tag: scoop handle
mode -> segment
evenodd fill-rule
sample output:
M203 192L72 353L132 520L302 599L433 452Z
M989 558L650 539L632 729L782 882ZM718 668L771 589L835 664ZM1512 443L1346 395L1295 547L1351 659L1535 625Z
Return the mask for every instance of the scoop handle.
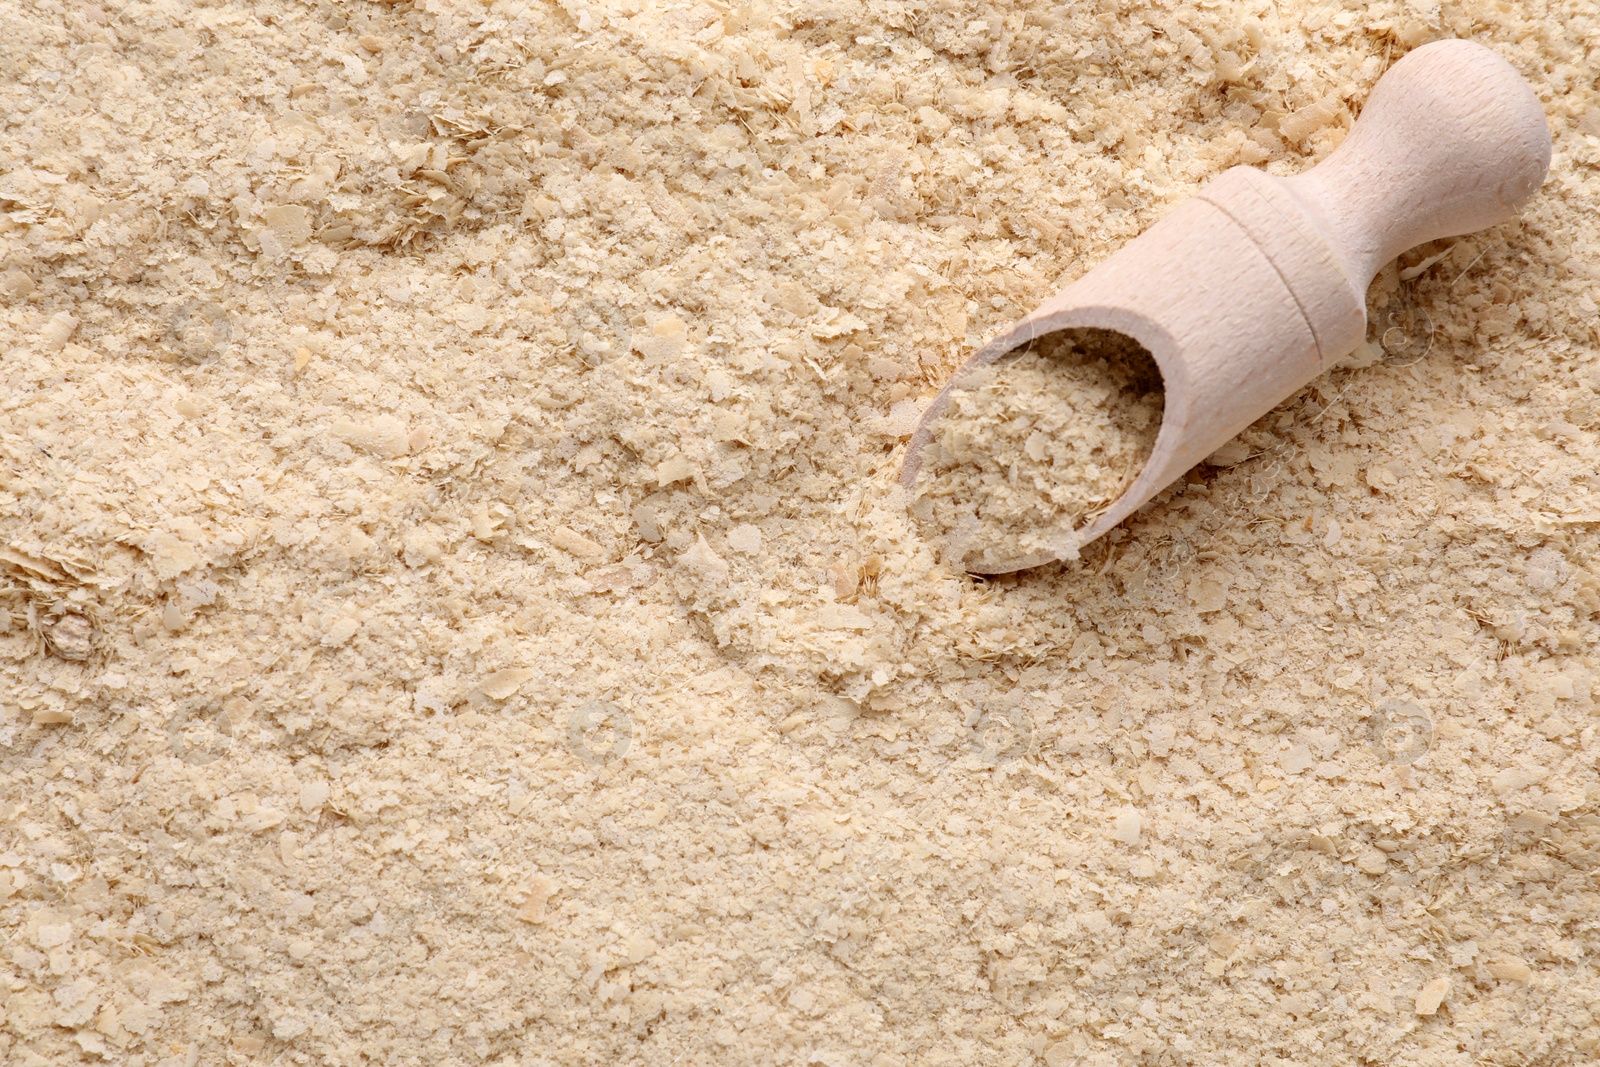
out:
M1497 223L1515 214L1541 186L1551 159L1551 137L1542 106L1528 84L1508 62L1489 48L1467 40L1443 40L1415 49L1400 60L1378 81L1348 137L1325 161L1286 182L1322 225L1358 290L1364 290L1376 272L1402 252L1426 241L1468 233Z

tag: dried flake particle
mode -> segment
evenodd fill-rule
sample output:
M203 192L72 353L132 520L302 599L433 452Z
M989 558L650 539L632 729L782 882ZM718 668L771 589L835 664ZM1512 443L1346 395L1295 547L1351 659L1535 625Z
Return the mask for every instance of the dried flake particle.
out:
M347 644L360 629L362 624L360 619L352 616L344 616L337 619L329 626L322 639L322 644L331 648L336 648Z
M564 526L552 530L550 536L551 542L564 551L583 559L597 559L605 556L605 549L600 544Z
M688 338L687 325L674 316L667 316L653 325L648 332L638 336L635 345L640 354L652 362L665 363L677 359L684 352Z
M1226 607L1229 593L1229 581L1209 577L1196 580L1191 587L1190 592L1191 601L1198 612L1207 613L1219 611Z
M905 438L912 434L926 407L926 400L902 399L891 404L886 414L867 419L863 427L870 433L889 438Z
M874 620L860 609L848 604L829 603L821 605L816 610L817 621L824 627L830 629L857 631L871 630Z
M728 546L734 551L749 556L759 555L762 547L762 536L760 528L751 524L741 524L730 529L727 535Z
M738 411L718 415L713 425L713 440L722 443L742 442L748 444L745 440L749 426L749 418Z
M680 482L689 480L695 474L695 468L692 462L685 457L679 456L660 462L656 468L656 476L657 484L664 487Z
M393 459L406 455L410 450L408 426L396 417L385 414L377 417L367 424L346 420L336 421L331 428L333 435L358 450L386 459Z
M329 782L318 780L304 783L300 786L299 797L299 804L303 811L314 811L320 809L328 800L330 793Z
M1316 760L1309 748L1303 745L1298 745L1290 748L1279 755L1277 764L1284 773L1292 775L1299 774L1310 768Z
M40 948L49 949L55 948L65 944L72 937L72 926L68 923L41 923L35 930L34 941Z
M1493 775L1490 785L1496 794L1506 794L1535 784L1543 779L1547 773L1543 768L1535 767L1516 766L1506 768Z
M431 526L423 525L406 530L402 536L402 557L408 567L421 567L440 561L444 555L444 547L442 534L438 529Z
M1231 467L1241 464L1251 457L1251 450L1248 444L1238 439L1234 439L1226 443L1205 459L1207 465L1215 467Z
M221 712L218 717L218 725L226 734L243 726L254 715L255 707L252 702L242 697L231 697L223 703Z
M1358 868L1369 875L1378 875L1384 873L1388 867L1388 859L1384 852L1375 848L1366 848L1359 853L1355 861Z
M1230 932L1224 931L1213 936L1208 943L1213 952L1220 956L1229 956L1238 951L1240 944L1239 938Z
M1514 830L1523 831L1542 831L1554 825L1559 821L1558 817L1542 811L1530 810L1521 812L1512 818L1511 825Z
M282 812L269 808L261 808L252 813L243 815L239 820L241 827L252 833L259 833L275 828L283 823L286 817Z
M531 924L540 924L545 922L548 916L548 904L556 889L556 883L546 876L536 876L528 882L524 898L517 911L517 918Z
M285 247L292 248L302 244L311 238L313 232L309 212L303 205L272 205L263 209L263 219L272 232Z
M95 633L93 624L87 616L76 613L67 613L49 623L44 629L44 638L50 650L62 658L73 661L86 660L92 654L95 644Z
M584 577L596 591L615 593L650 585L654 578L655 568L648 564L633 564L601 568L587 573Z
M53 314L40 331L40 340L47 351L60 351L73 335L79 324L79 320L69 312L64 311Z
M658 951L659 945L648 937L641 934L631 934L624 938L622 945L623 951L623 961L630 965L640 963Z
M1277 132L1289 141L1300 141L1339 120L1344 109L1338 97L1331 94L1280 119Z
M1138 842L1142 832L1144 820L1140 812L1133 808L1123 808L1115 814L1112 821L1111 834L1114 840L1130 845Z
M12 300L23 300L33 293L37 287L32 278L25 272L17 268L13 268L0 273L0 293Z
M197 547L184 538L173 533L163 532L155 535L150 546L147 550L152 557L157 575L163 578L172 578L199 567L203 560Z
M1176 728L1171 723L1157 722L1147 728L1146 735L1151 755L1160 758L1167 756L1172 750L1177 734Z
M1489 960L1485 965L1492 976L1502 981L1529 982L1533 976L1533 970L1526 960L1513 955L1504 955Z
M538 674L536 670L529 668L502 668L483 678L479 684L479 690L485 695L495 700L504 700L516 693L519 688Z
M730 567L727 561L717 554L702 535L697 535L696 540L683 554L680 558L681 565L704 580L719 584L727 581L730 573Z
M88 978L79 978L63 983L54 990L53 997L63 1013L57 1016L56 1025L72 1027L80 1026L89 1021L98 1005L98 999L93 996L100 984Z
M25 551L15 545L0 546L0 561L29 576L52 583L67 582L69 577L59 564L36 553Z
M1043 553L1063 559L1077 558L1077 531L1118 498L1144 465L1159 430L1162 402L1159 374L1148 353L1126 336L1103 330L1066 330L1048 334L998 363L967 372L952 385L947 408L934 423L916 485L913 511L952 560L979 571L985 564Z
M1433 1016L1444 1002L1450 987L1449 978L1441 976L1433 979L1423 985L1416 995L1414 1006L1416 1014L1423 1016Z

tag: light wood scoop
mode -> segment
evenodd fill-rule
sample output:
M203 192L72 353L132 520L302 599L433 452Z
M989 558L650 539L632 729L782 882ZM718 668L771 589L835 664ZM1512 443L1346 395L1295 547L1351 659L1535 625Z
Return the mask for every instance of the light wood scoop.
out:
M1527 84L1505 60L1486 47L1464 40L1445 40L1417 48L1381 77L1348 137L1322 164L1288 179L1243 166L1226 171L1132 242L1001 334L968 361L926 409L908 447L901 484L912 490L933 423L947 408L952 385L973 367L995 362L1042 335L1069 328L1096 327L1127 334L1150 352L1163 377L1164 413L1153 451L1140 474L1114 503L1077 534L1079 547L1106 533L1207 456L1360 344L1366 332L1365 292L1376 272L1403 251L1427 241L1476 231L1516 214L1543 183L1552 151L1543 109ZM1006 545L983 546L983 573L1005 573L1054 561L1053 554L1020 555L1007 561Z

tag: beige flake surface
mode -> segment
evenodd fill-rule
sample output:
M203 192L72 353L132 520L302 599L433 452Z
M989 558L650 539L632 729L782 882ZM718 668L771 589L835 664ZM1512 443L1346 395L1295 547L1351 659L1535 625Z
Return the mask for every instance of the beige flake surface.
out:
M0 3L0 1061L10 1064L768 1065L1591 1064L1600 1053L1600 748L1597 744L1600 135L1593 3L1073 3L480 0ZM1236 162L1295 173L1335 147L1378 76L1411 46L1452 34L1488 42L1535 84L1557 139L1551 178L1521 219L1407 254L1372 286L1370 343L1072 563L982 582L941 563L895 488L905 436L925 403L974 348Z

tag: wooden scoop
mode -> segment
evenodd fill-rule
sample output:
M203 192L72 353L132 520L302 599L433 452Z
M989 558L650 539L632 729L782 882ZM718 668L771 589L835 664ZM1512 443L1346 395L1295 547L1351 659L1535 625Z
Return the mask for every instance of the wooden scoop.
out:
M1096 327L1126 334L1150 352L1163 377L1164 413L1153 451L1140 474L1114 503L1078 533L1079 547L1104 534L1216 449L1359 345L1366 336L1365 292L1378 269L1415 244L1483 229L1515 214L1543 183L1552 146L1543 110L1530 88L1507 62L1486 47L1464 40L1446 40L1415 49L1382 76L1348 137L1324 162L1304 174L1284 179L1246 166L1226 171L1140 236L993 340L963 366L924 412L908 447L901 485L913 489L933 424L947 408L952 387L969 369L994 362L1042 335L1074 327ZM1054 561L1052 554L1009 555L1004 545L981 546L982 573L1005 573Z

